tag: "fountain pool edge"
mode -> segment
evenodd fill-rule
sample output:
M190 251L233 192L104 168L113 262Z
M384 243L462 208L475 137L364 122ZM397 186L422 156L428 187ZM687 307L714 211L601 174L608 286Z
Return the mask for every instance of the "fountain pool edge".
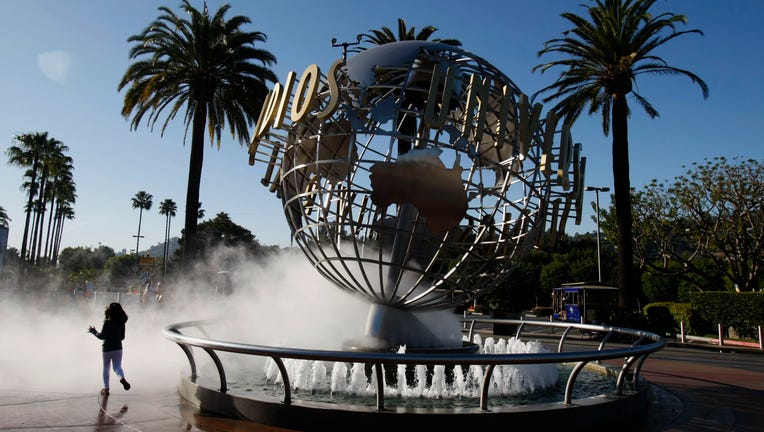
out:
M378 410L374 407L295 401L288 405L275 398L254 399L225 393L199 385L186 377L182 377L179 386L180 396L201 409L224 417L235 418L277 427L300 430L379 430L383 428L445 428L449 430L470 427L487 427L505 424L541 427L543 431L549 428L563 428L567 431L599 429L606 425L611 425L642 417L649 404L647 386L643 383L621 396L609 394L573 400L573 404L567 405L560 402L523 405L519 407L490 407L488 411L475 408L398 408Z

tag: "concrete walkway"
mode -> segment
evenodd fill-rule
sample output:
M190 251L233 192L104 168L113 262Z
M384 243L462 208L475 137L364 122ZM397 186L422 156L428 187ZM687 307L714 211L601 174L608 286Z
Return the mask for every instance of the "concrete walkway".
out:
M764 364L764 355L752 355L747 361L758 363L757 369L733 361L726 364L713 364L692 362L680 359L672 359L667 356L649 357L642 367L642 375L649 382L665 392L657 392L651 410L656 412L652 419L660 419L659 424L653 424L648 430L673 431L739 431L743 432L764 431L764 373L761 369ZM691 356L694 350L687 349L687 354Z
M642 367L642 375L654 385L650 421L645 430L654 431L764 431L764 355L751 354L747 357L719 357L719 361L699 362L692 357L700 356L696 350L672 348L649 357ZM173 389L158 394L116 391L106 398L96 394L55 393L51 394L4 388L0 380L0 431L150 431L154 432L199 431L217 432L232 431L284 431L281 429L207 415L184 402Z
M137 392L113 392L110 396L104 397L98 394L69 394L63 393L51 394L20 391L0 388L0 431L90 431L129 431L164 432L187 431L284 431L280 429L201 414L198 409L185 403L172 389L165 394L148 394Z

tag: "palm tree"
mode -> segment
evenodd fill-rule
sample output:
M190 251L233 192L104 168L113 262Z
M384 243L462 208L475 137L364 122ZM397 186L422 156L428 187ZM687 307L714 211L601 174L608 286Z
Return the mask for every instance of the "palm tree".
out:
M37 192L37 185L36 181L37 167L39 163L39 149L47 139L47 132L42 133L36 133L20 134L15 136L13 141L17 144L10 147L5 151L8 158L8 164L26 168L25 177L28 175L30 180L21 187L28 190L28 194L27 203L25 207L26 213L20 256L22 260L26 259L28 233L34 199Z
M50 205L50 215L53 219L49 221L48 227L49 231L48 239L46 240L46 251L45 256L51 263L55 263L57 256L57 246L59 243L64 216L61 211L65 207L69 207L70 220L73 218L73 211L72 206L77 199L76 188L70 166L66 166L65 168L56 174L51 190L52 199ZM47 243L51 243L49 247Z
M69 181L73 182L73 159L64 154L69 148L56 140L52 140L48 142L49 147L41 162L40 184L39 205L36 226L38 228L37 235L35 262L39 263L41 258L48 258L43 252L43 237L49 238L53 215L53 211L56 199L56 190L58 181L64 182ZM44 232L44 215L49 204L50 210L48 221L47 233Z
M141 232L142 212L144 210L150 210L153 203L153 196L145 191L139 191L131 200L133 210L134 209L139 209L139 219L138 230L136 238L136 250L135 248L136 255L139 255L139 242L141 237L140 232Z
M136 129L146 114L148 126L153 127L166 107L169 111L162 125L162 134L170 121L185 107L184 124L192 133L185 211L185 241L183 247L184 260L193 257L196 251L194 239L196 233L200 183L203 163L205 123L211 140L216 140L219 149L221 132L227 124L242 145L249 142L249 129L256 121L268 91L268 85L279 80L269 67L277 62L275 56L268 51L254 47L256 42L265 42L267 38L263 32L244 32L240 28L251 21L243 16L225 17L231 5L223 4L213 16L209 14L206 6L200 11L191 6L188 0L183 0L181 7L183 14L178 15L165 6L159 7L160 16L140 33L129 38L127 42L134 42L129 55L135 62L129 66L118 87L120 91L126 88L122 113L126 118L132 116L131 129Z
M404 19L398 17L398 28L397 35L389 28L384 26L380 29L370 29L368 33L362 33L362 41L374 45L381 45L398 41L411 40L419 40L424 41L429 39L438 29L430 25L426 26L417 33L414 27L408 28ZM459 40L453 39L442 39L436 38L431 41L454 46L461 46L462 44ZM365 50L365 47L360 46L353 51Z
M653 119L660 114L643 96L634 91L637 75L676 75L686 77L699 86L705 99L708 95L708 88L704 81L692 72L671 66L664 60L654 54L655 50L675 38L692 33L703 34L697 29L678 31L676 26L687 22L686 16L669 13L650 14L650 10L656 0L596 0L592 6L585 5L590 20L569 12L560 15L572 24L572 28L563 33L563 37L549 40L537 55L560 54L560 58L533 68L542 72L559 66L563 69L556 81L535 94L549 94L543 101L559 100L552 110L561 116L566 124L571 125L588 105L588 114L601 112L603 131L607 136L612 125L612 150L615 205L618 230L617 245L620 289L619 306L631 310L635 306L636 296L633 277L632 226L628 149L628 124L629 109L626 98L629 94Z
M48 139L41 148L39 166L39 171L37 174L39 190L35 204L32 234L32 244L30 256L30 260L33 264L39 262L44 219L43 218L46 206L46 201L49 195L49 185L48 180L50 175L51 167L57 163L56 160L63 157L63 149L69 149L62 143L54 139Z
M56 211L56 230L54 242L54 246L52 256L52 262L56 263L58 258L63 231L64 221L74 219L74 210L72 206L74 199L63 201L59 200Z
M177 206L175 202L171 199L165 199L160 203L159 208L159 213L166 216L165 237L163 260L164 271L163 272L163 278L166 277L167 262L169 253L169 242L170 232L171 218L176 216Z
M52 159L62 157L64 151L69 149L60 142L52 138L48 138L48 132L38 132L15 135L14 140L15 144L7 149L8 163L26 169L24 177L29 179L22 184L22 188L28 190L27 203L25 207L26 214L20 255L22 259L28 259L33 262L36 260L35 248L37 244L37 229L41 222L41 214L44 210L44 200L43 196L45 179ZM34 225L33 233L30 239L30 223ZM30 245L33 252L27 256L27 250ZM35 219L31 220L34 213Z

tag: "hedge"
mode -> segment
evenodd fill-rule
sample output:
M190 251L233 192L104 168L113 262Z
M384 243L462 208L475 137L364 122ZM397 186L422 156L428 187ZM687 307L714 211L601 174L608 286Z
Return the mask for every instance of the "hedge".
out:
M693 313L691 303L656 302L644 306L643 310L643 314L647 322L648 330L661 335L675 335L680 333L680 322L684 321L686 333L692 333Z
M764 293L758 292L747 292L743 293L731 292L697 292L690 296L693 311L703 320L715 327L718 322L726 327L733 326L739 335L746 337L754 336L758 325L764 325Z
M764 325L764 293L708 292L695 292L690 297L690 303L657 302L646 305L643 309L643 314L646 319L649 330L662 335L674 335L680 332L680 322L685 321L685 332L689 334L700 335L714 332L717 324L721 324L725 327L733 327L740 336L747 337L755 336L757 326Z

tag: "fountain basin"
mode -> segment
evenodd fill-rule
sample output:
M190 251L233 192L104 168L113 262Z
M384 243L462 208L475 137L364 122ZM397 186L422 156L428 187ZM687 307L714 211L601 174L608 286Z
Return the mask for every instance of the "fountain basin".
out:
M666 341L657 335L643 331L613 327L563 323L526 322L515 320L479 319L487 324L512 324L518 327L518 338L524 329L541 326L554 330L562 330L556 353L518 354L406 354L308 350L232 343L182 335L179 329L202 325L198 322L176 324L165 328L164 334L180 346L189 358L192 374L182 378L179 391L182 397L203 409L221 415L286 428L303 430L326 429L342 430L347 429L391 427L471 427L496 425L498 420L524 425L538 424L547 427L563 427L567 430L585 430L644 416L648 403L645 383L639 379L639 368L648 355L663 348ZM485 373L480 392L479 406L423 407L386 403L383 365L484 365ZM282 359L294 359L371 364L374 372L376 391L376 404L368 405L335 401L321 402L302 399L298 391L293 398L289 375ZM559 401L503 406L495 402L490 392L492 375L496 367L504 365L532 365L571 363L573 367L567 379L563 398ZM283 385L284 398L250 391L245 397L228 387L225 370L216 351L271 357L278 366ZM614 391L590 397L572 398L576 379L588 363L608 359L619 359L624 363L618 370ZM220 387L216 389L201 382L197 374L192 347L202 348L212 359L219 373ZM565 352L562 348L572 329L598 333L602 339L597 350ZM606 347L607 342L611 335L634 338L634 343L615 347Z
M248 420L252 422L296 430L385 430L389 428L402 428L407 431L416 428L442 428L446 430L491 427L501 424L528 426L534 425L542 430L564 424L565 431L591 430L642 417L648 405L646 386L642 385L619 396L608 394L575 399L571 405L554 402L533 403L521 405L492 405L487 411L475 406L431 407L389 406L379 411L373 404L315 402L296 398L288 406L279 398L262 392L250 393L245 396L233 391L226 393L194 382L188 378L182 378L179 389L180 395L189 402L203 409L225 417Z

